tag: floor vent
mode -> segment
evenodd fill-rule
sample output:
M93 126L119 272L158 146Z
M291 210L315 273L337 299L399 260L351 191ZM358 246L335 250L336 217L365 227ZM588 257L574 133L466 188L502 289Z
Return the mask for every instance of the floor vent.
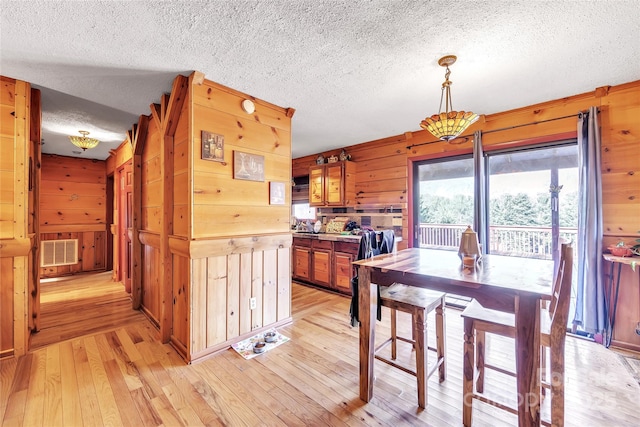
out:
M42 267L48 267L66 265L72 265L78 262L78 239L69 239L67 240L56 240L42 241L41 264Z

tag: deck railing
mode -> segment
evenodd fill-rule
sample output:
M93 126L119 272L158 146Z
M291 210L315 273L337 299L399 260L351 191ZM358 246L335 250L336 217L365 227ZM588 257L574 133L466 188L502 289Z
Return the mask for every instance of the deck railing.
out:
M489 253L516 256L530 256L551 259L552 247L551 248L552 232L551 227L505 226L490 226L489 239ZM458 224L429 224L421 223L419 233L419 246L427 248L445 248L458 249L461 235L467 226ZM576 243L577 233L577 228L560 227L559 236L567 241Z

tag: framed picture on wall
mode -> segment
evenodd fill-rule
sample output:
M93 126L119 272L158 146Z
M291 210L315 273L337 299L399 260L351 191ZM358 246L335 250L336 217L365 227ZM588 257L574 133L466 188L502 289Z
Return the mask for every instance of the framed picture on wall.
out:
M264 156L236 151L234 151L234 170L233 178L242 180L259 181L264 182Z
M224 136L222 135L206 131L201 131L202 147L202 154L201 158L205 160L209 160L213 161L224 162Z
M278 182L272 181L269 188L270 190L270 205L285 205L285 182Z

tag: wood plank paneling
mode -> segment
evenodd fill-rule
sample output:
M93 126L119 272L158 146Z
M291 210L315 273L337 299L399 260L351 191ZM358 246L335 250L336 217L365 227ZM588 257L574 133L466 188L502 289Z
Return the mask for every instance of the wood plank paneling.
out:
M289 248L279 248L277 252L277 312L276 316L278 321L282 321L288 319L291 315L291 258L291 252Z
M41 204L41 210L49 210L51 215L51 211L58 212L57 208L65 206L73 210L78 210L83 212L87 212L91 209L98 207L104 207L106 203L106 193L101 190L105 187L95 187L96 193L89 194L78 197L52 193L43 193L40 198ZM75 225L83 225L81 224L72 224Z
M271 249L263 249L264 242L257 241L255 247L248 245L239 246L233 251L228 250L229 240L216 240L209 243L212 253L218 254L209 257L192 259L191 264L191 336L191 356L200 357L208 354L208 349L219 349L249 335L254 331L275 323L290 321L290 243L284 248L280 243L280 239L271 239ZM250 310L250 298L256 298L256 309ZM207 343L202 343L205 336Z
M42 154L40 197L40 227L42 240L54 240L67 238L78 239L78 264L71 266L62 266L41 268L41 277L53 277L81 272L103 270L106 266L106 213L106 161Z
M250 299L252 296L252 259L253 261L252 253L244 253L240 255L239 295L239 334L243 335L251 331L251 318Z
M2 281L2 298L0 302L1 321L0 330L0 357L23 355L27 349L28 327L32 324L28 319L31 288L29 286L32 269L29 250L16 252L27 243L28 249L36 242L30 238L33 217L33 199L29 188L30 160L33 156L31 140L32 112L31 107L32 91L29 83L0 76L0 158L4 158L0 163L0 237L3 249L0 253L0 266L3 270L0 274ZM40 105L34 101L34 115L38 117Z
M247 121L251 120L267 126L277 128L286 131L290 131L290 117L287 117L287 110L261 100L254 98L242 93L215 83L206 79L203 85L193 85L193 99L194 105L202 106L208 109L217 110L222 113L229 114L243 118L249 118ZM251 98L255 105L256 110L251 116L247 115L241 107L241 100Z
M189 334L191 328L190 317L190 300L189 296L191 275L190 270L190 260L184 257L173 255L173 318L171 339L176 341L184 347L186 351L189 352ZM188 357L188 352L183 356Z
M2 284L0 287L0 293L2 304L0 312L0 359L6 355L6 351L12 353L14 339L13 320L13 305L14 289L13 266L14 257L2 257L0 260L0 277Z
M144 249L144 298L143 309L154 313L163 334L165 320L172 317L170 341L186 360L207 355L228 343L267 325L264 312L273 325L280 316L287 323L290 313L288 301L278 302L278 291L285 300L290 298L290 276L277 271L289 271L289 258L283 255L270 259L269 278L273 285L271 308L262 300L264 249L276 254L279 248L288 254L290 243L290 200L291 140L290 127L293 110L281 108L259 100L257 114L247 115L240 108L240 102L249 96L201 78L195 72L188 80L189 88L185 91L184 79L177 77L171 95L163 95L159 105L151 105L152 115L146 139L141 146L141 239ZM233 152L238 150L265 156L265 182L242 181L233 179ZM225 162L213 162L201 159L201 134L203 130L225 134ZM285 205L269 205L269 185L271 181L286 182L287 188ZM160 235L160 253L144 244L149 232ZM168 288L170 293L161 295L157 311L150 306L156 299L150 295ZM259 308L250 311L249 299L256 297ZM160 271L151 270L152 263L160 264ZM167 254L172 261L167 267Z
M227 256L215 256L206 258L207 268L206 286L207 288L206 337L207 337L206 347L212 347L220 344L226 341L226 329L227 272ZM194 329L193 333L202 335L202 331L195 331Z
M240 254L232 254L227 257L227 303L226 307L227 319L227 328L226 333L227 339L233 338L240 335Z
M13 217L14 212L13 207L15 196L15 190L12 184L14 179L14 172L15 154L13 150L14 138L2 135L0 138L1 149L0 162L0 239L8 239L13 238L14 234Z
M277 298L278 286L277 282L278 276L277 265L277 249L264 251L263 262L263 324L268 325L277 322Z
M142 265L143 266L141 279L142 283L141 289L142 293L141 297L141 301L143 309L156 325L159 324L159 320L161 315L160 310L160 292L161 274L162 266L160 262L160 258L159 247L152 246L148 244L143 244Z
M195 129L210 129L213 133L225 135L224 159L226 163L231 163L232 151L231 146L242 151L254 149L258 146L267 153L287 157L291 148L290 144L291 136L289 131L268 127L254 121L246 116L236 116L209 109L203 108L196 104L195 108L194 123ZM201 160L202 147L201 142L201 134L194 134L195 154L200 161L194 163L195 170L205 169L207 160ZM259 140L260 144L256 144Z
M256 308L251 313L251 330L257 329L263 327L263 308L264 304L263 291L263 265L264 260L262 251L253 251L252 254L251 287L251 296L256 298Z
M46 181L61 182L93 183L106 184L106 177L105 162L98 160L84 159L61 156L55 156L48 154L43 154L42 171L43 176L46 177Z
M141 181L142 185L141 192L142 218L142 230L160 233L162 228L162 219L161 200L163 180L160 154L161 146L161 131L151 120L142 156Z
M192 320L189 334L191 339L190 346L192 352L199 352L207 348L207 343L207 327L207 323L208 319L207 312L208 292L207 279L207 259L196 259L191 261L191 265L192 283L191 287L192 313Z
M245 206L226 206L194 205L194 217L199 231L194 233L194 238L237 236L247 235L247 230L253 229L253 234L265 234L280 233L290 230L290 209L289 205L281 206L253 206L249 209Z

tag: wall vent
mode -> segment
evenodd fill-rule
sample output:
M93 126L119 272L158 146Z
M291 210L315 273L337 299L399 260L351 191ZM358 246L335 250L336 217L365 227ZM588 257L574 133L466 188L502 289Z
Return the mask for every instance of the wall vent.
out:
M56 240L42 241L41 262L41 267L48 267L66 265L72 265L78 263L78 239L68 239L66 240Z

